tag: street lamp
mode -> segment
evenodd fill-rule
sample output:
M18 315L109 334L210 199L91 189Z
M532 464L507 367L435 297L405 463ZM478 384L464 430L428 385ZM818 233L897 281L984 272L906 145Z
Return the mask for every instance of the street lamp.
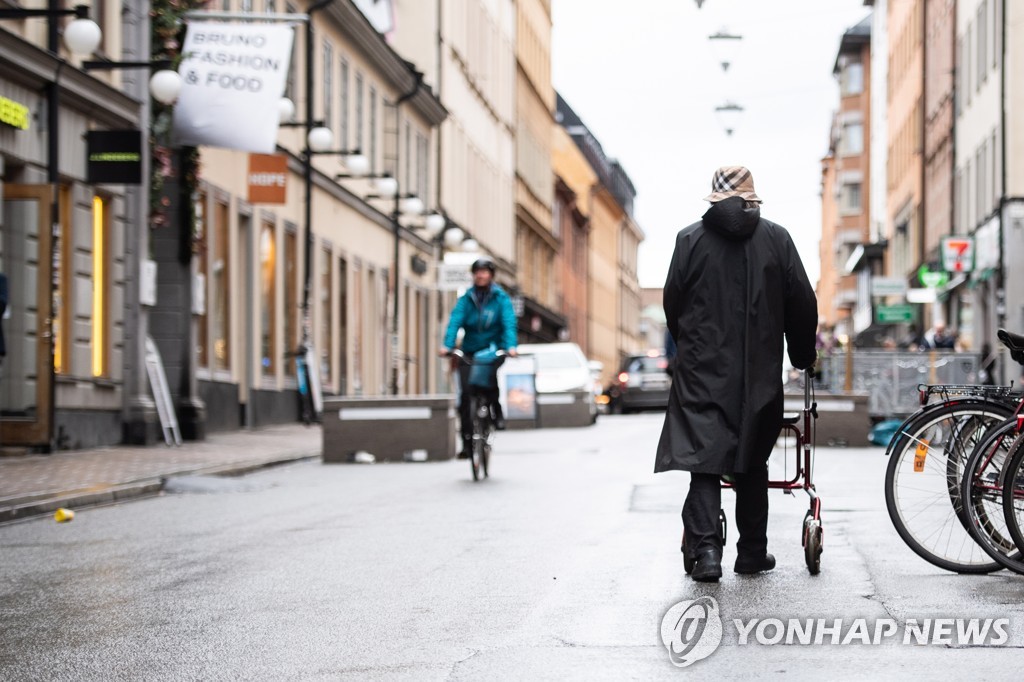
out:
M741 44L742 36L735 34L730 34L726 29L722 29L708 37L712 49L724 72L728 72L732 62L733 54Z
M296 110L294 102L289 98L283 97L278 101L279 123L283 124L293 120Z
M169 105L175 102L181 90L183 82L179 74L175 71L168 69L162 69L155 72L151 77L149 83L149 91L153 98L158 102L165 105Z
M740 105L732 102L726 102L725 104L715 108L715 113L728 136L732 135L738 122L739 118L744 110Z
M343 162L352 177L359 177L364 176L369 172L370 168L369 158L357 152L345 156Z

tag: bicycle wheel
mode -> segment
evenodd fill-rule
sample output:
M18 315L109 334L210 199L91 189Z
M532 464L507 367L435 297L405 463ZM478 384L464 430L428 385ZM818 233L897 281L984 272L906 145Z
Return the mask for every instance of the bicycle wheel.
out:
M1024 552L1024 433L1016 437L1010 448L1003 488L1003 500L1004 520L1012 539L1019 551Z
M475 481L479 481L481 477L482 447L483 441L481 437L482 427L480 413L480 399L474 395L471 399L471 412L473 423L473 432L471 446L470 461L473 479Z
M1024 563L1007 527L1003 506L1003 490L1008 469L1010 447L1016 430L1016 419L1010 418L991 430L974 450L966 466L961 484L961 497L968 520L970 534L982 549L1000 565L1020 574L1024 574Z
M892 444L886 475L885 490L887 510L895 529L911 550L930 563L946 570L962 573L987 573L1000 568L975 542L967 529L959 498L959 476L972 449L992 425L1005 419L1013 408L999 403L968 400L925 409L916 417L906 421Z

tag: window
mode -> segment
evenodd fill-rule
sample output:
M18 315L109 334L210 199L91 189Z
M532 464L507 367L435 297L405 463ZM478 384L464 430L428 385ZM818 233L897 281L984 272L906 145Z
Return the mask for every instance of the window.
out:
M413 164L411 137L411 124L407 120L404 129L404 151L403 155L404 171L403 187L409 191L415 193L416 191L411 184L411 168Z
M217 202L214 209L213 232L211 236L212 248L210 254L212 275L210 284L212 311L213 351L214 369L230 370L230 305L229 284L230 280L229 261L229 205L222 202Z
M92 303L91 354L92 376L97 377L105 377L109 375L108 351L109 343L109 316L108 297L110 269L107 239L109 223L108 209L109 201L100 196L95 196L93 200L92 223L93 242L92 247Z
M987 0L983 0L977 9L976 26L977 33L975 46L977 51L975 65L977 69L976 80L976 87L980 88L981 84L986 80L988 71L987 40L988 27L987 14Z
M324 125L330 127L332 123L333 87L333 49L331 43L325 41L323 45L323 115Z
M200 296L199 305L192 306L202 312L196 315L197 325L197 333L195 350L197 367L209 368L208 339L209 324L207 315L206 296L208 289L208 252L209 246L207 206L207 196L205 192L200 192L195 195L194 209L195 229L194 237L196 250L199 254L196 258L196 277L193 287L193 296Z
M264 375L272 376L276 368L276 341L274 336L276 321L276 248L277 250L275 227L273 223L268 221L263 223L260 236L261 292L261 364Z
M297 275L298 271L297 252L297 234L294 228L288 228L285 233L284 256L284 291L285 295L284 304L284 336L285 352L290 352L298 348L299 338L298 333L299 326L295 323L299 312L297 293ZM290 360L285 362L285 374L292 377L295 372L295 363Z
M371 174L376 173L377 167L377 97L375 87L369 86L369 150L370 170Z
M840 142L840 154L845 156L862 154L864 150L863 125L861 122L852 122L843 124L842 136Z
M840 203L839 208L842 213L859 213L862 209L862 184L859 182L850 182L842 185L840 195Z
M856 95L863 92L863 64L858 61L851 61L842 69L841 84L842 95Z
M252 12L253 8L253 0L241 0L240 8L242 12Z
M986 166L985 145L977 149L975 162L976 174L976 217L976 225L981 223L987 211L986 201L987 195L985 186Z
M341 149L349 149L349 63L342 57L339 63L340 89L340 100L339 102L340 114L339 137Z
M999 173L1000 151L997 145L997 133L994 129L991 136L990 148L991 164L991 201L993 206L998 206L1001 192L1001 178Z
M360 150L363 154L366 154L364 135L364 80L362 74L357 73L355 80L355 147Z
M270 14L276 13L276 0L266 0L265 5L265 13Z
M339 393L344 396L347 392L348 344L348 330L347 283L347 261L343 258L339 258L338 266L337 310L339 323L337 364L339 379ZM357 334L355 343L359 344L359 338Z
M319 328L318 343L320 349L321 363L320 369L323 386L329 385L331 378L333 341L332 328L332 313L334 308L332 298L332 265L333 261L330 247L325 247L320 250L319 272L320 276L320 289L319 293L320 307L318 324Z
M60 228L59 243L53 246L57 249L59 273L55 273L57 285L54 294L53 326L54 342L54 371L58 374L69 374L71 370L71 362L70 343L72 326L71 283L74 279L71 256L73 246L71 238L72 230L71 189L67 186L61 186L59 193Z
M1002 57L1003 23L1003 0L993 0L992 4L993 8L993 18L994 32L992 66L997 69L1001 63Z
M431 205L429 198L429 154L428 139L421 134L417 133L416 138L416 160L417 165L416 176L416 192L423 200L426 205Z

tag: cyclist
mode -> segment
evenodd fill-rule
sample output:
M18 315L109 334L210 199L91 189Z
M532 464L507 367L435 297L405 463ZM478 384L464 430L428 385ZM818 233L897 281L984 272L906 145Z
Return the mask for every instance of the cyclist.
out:
M516 357L516 319L510 296L494 282L495 264L490 258L482 257L473 262L471 269L473 276L474 286L458 299L450 318L440 355L446 357L455 346L459 328L465 330L461 348L468 357L493 345L498 349L506 351L510 357ZM472 440L472 418L470 414L469 385L470 366L463 364L459 366L460 390L459 402L460 428L463 446L458 459L466 459L470 455ZM495 417L495 428L500 431L506 427L496 388L489 397Z

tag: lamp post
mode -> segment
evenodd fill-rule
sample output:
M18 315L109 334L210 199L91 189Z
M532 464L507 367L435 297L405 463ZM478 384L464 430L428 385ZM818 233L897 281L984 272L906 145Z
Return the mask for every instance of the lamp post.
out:
M304 352L308 348L309 340L310 313L309 304L312 277L311 266L314 243L312 232L312 158L314 153L324 153L333 143L333 136L327 126L314 126L314 104L313 99L314 77L313 69L314 53L314 40L313 15L330 5L334 0L319 0L307 9L308 19L305 25L305 139L305 148L303 152L304 192L304 223L305 235L303 261L304 269L304 280L302 304L302 321L301 340L297 352Z

